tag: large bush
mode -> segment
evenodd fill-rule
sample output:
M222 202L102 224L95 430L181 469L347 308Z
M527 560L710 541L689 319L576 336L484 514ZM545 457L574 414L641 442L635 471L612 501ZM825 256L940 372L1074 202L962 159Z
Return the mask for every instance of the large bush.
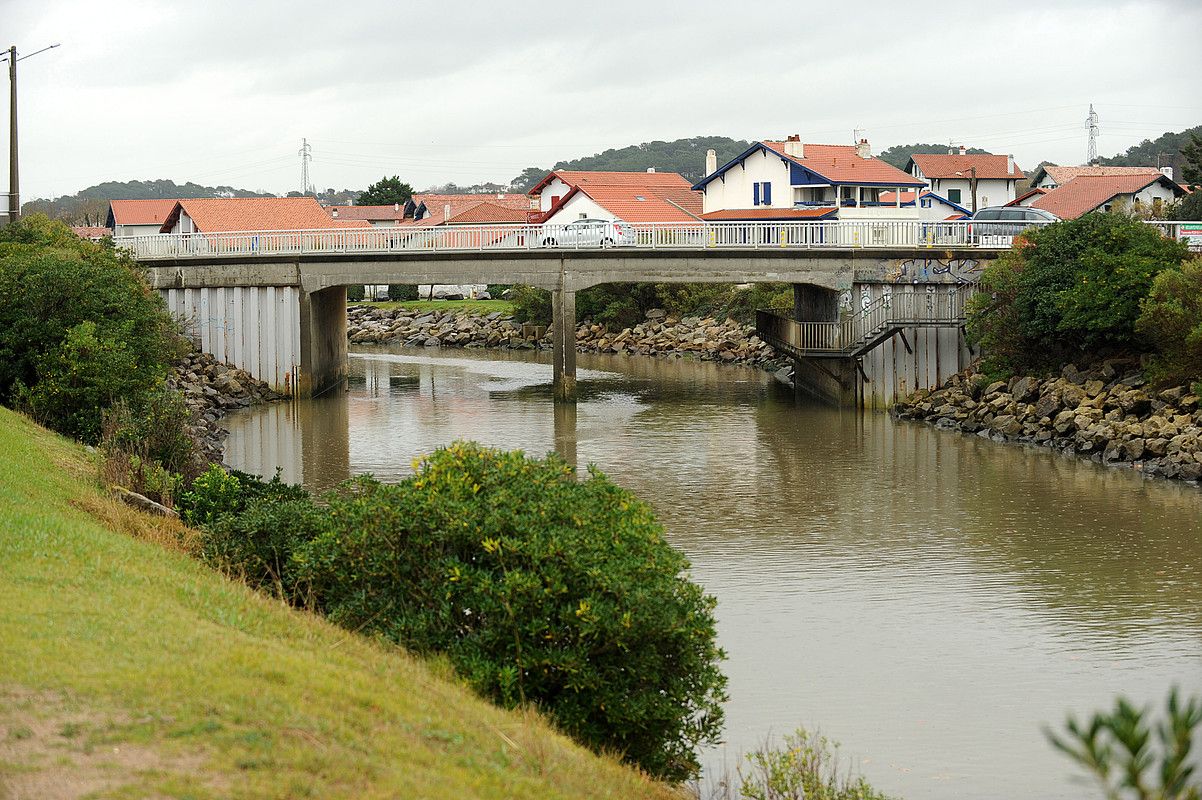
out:
M182 352L183 344L161 298L149 288L133 262L105 247L78 238L65 225L37 215L0 230L0 392L0 403L24 406L41 424L93 444L100 438L102 412L120 398L138 407L162 384L170 362Z
M1184 382L1202 380L1202 258L1193 258L1177 268L1163 271L1155 279L1148 297L1143 301L1137 328L1160 351L1153 373L1160 379Z
M1135 325L1140 313L1140 304L1160 271L1180 265L1189 254L1184 244L1163 237L1157 229L1122 215L1090 213L1076 220L1066 221L1022 234L1013 248L983 272L980 283L982 290L969 306L968 335L985 350L988 371L1041 371L1085 353L1111 348L1131 348L1137 344Z
M387 293L389 301L413 301L419 299L418 286L413 284L392 284L388 286Z
M549 713L565 731L592 747L616 752L658 776L678 780L697 772L696 745L716 741L721 729L725 679L717 667L723 655L715 643L714 601L686 576L687 560L667 544L650 508L594 470L582 481L555 455L542 460L457 443L424 459L413 477L395 486L360 478L329 499L329 527L293 554L291 573L334 620L348 627L379 633L420 652L444 652L472 685L496 702L510 706L531 702Z

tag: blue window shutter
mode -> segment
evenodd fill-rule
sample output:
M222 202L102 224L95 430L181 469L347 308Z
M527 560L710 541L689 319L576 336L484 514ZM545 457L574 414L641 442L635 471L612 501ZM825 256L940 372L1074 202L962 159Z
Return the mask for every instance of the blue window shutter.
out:
M772 184L769 182L765 182L763 185L763 205L771 205L772 202L771 197L771 188Z
M760 197L760 183L756 182L753 185L753 205L757 206L761 204Z

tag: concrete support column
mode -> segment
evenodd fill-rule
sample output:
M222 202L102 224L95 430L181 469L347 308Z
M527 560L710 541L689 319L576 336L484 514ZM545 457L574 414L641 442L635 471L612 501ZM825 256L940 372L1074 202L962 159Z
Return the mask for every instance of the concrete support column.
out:
M838 321L838 303L839 293L831 289L819 286L807 284L794 284L794 318L799 321L820 322L829 322Z
M555 402L576 403L576 331L575 292L560 288L552 291L553 393Z
M796 394L816 398L843 406L856 407L858 403L859 377L854 360L849 358L815 358L811 359L794 359L794 385ZM803 322L837 322L839 318L839 292L820 286L805 284L794 284L794 319Z
M300 367L296 390L297 396L317 396L343 384L347 376L348 364L347 329L347 298L345 286L335 286L313 292L300 292Z

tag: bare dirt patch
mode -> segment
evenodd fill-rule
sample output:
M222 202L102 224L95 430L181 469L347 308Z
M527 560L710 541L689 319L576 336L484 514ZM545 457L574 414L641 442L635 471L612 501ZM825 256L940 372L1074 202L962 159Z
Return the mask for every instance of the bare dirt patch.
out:
M121 733L135 723L127 714L101 712L71 701L59 694L0 687L0 800L74 800L106 796L113 792L148 798L175 796L170 787L185 788L203 797L217 790L218 782L204 770L206 756L202 753L169 753L152 743L124 741Z

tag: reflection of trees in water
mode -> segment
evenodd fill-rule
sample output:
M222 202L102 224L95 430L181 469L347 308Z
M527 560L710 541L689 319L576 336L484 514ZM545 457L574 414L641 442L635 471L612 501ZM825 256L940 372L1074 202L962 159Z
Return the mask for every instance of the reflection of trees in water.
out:
M757 409L759 445L772 456L779 479L779 514L815 524L826 542L871 559L931 564L931 570L990 575L1071 624L1112 626L1115 633L1136 632L1174 617L1202 630L1202 493L1195 488L1155 481L1035 448L1021 448L938 431L917 424L895 423L882 415L866 414L857 426L853 415L821 410L801 412L767 404ZM814 509L825 509L831 518L814 521ZM959 558L969 562L962 571L954 566Z

